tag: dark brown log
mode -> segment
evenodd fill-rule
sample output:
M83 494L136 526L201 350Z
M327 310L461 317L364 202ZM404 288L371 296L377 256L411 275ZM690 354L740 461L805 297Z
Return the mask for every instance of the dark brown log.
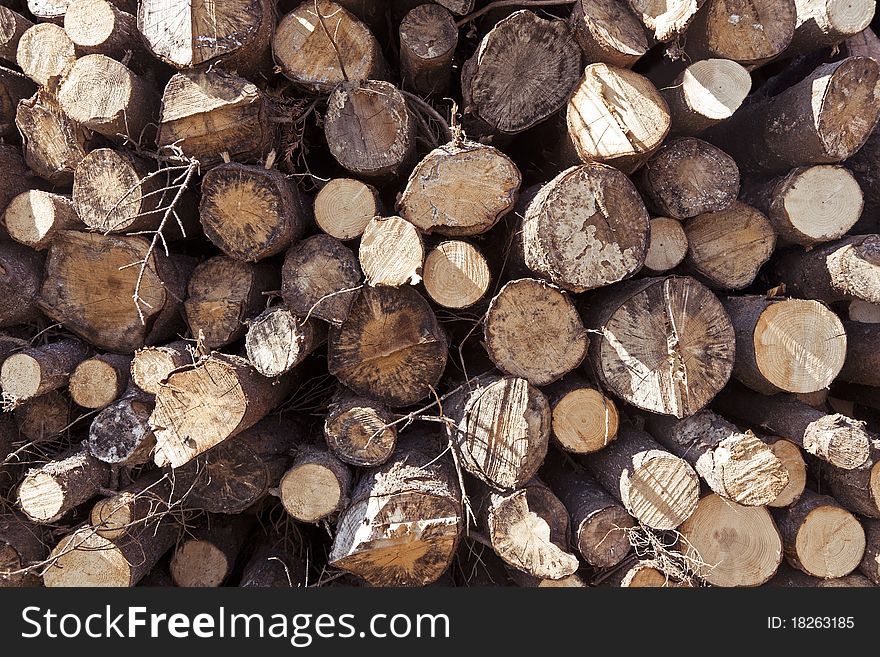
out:
M569 97L581 72L581 51L563 20L546 20L527 10L515 12L497 23L482 39L475 55L462 65L462 95L465 118L475 121L482 131L517 134L545 120L562 108ZM525 84L521 71L528 71L529 84Z
M32 189L18 195L9 203L3 216L3 222L9 235L13 240L37 250L43 250L47 248L58 231L84 227L70 198L36 189Z
M244 336L247 330L246 320L258 314L265 307L267 300L263 293L278 288L278 271L266 263L255 264L247 263L224 256L215 256L199 264L195 269L188 283L187 296L184 306L187 323L193 336L205 350L213 350L235 341Z
M6 327L34 320L40 315L37 307L40 285L42 284L44 271L42 258L35 252L19 244L4 242L0 244L0 299L4 299L0 309L0 327Z
M877 370L877 348L880 337L880 324L846 321L842 323L846 336L846 351L845 360L838 376L839 381L870 386L880 386L880 374Z
M692 60L703 60L711 58L728 59L744 65L757 66L768 62L780 56L790 44L795 33L797 14L795 0L708 0L699 11L688 29L685 50Z
M132 15L119 9L107 0L72 0L64 17L64 29L77 49L78 54L101 54L122 61L128 57L131 65L139 69L147 68L141 63L150 60L137 24L137 19Z
M84 450L78 450L69 455L28 470L17 491L17 506L32 521L43 524L48 524L57 521L69 511L95 495L109 483L110 471L108 466L94 458Z
M41 527L25 520L19 516L11 513L4 513L0 518L0 588L34 587L39 585L40 568L48 553Z
M763 585L774 576L782 560L783 552L783 541L770 513L763 507L742 506L714 494L702 498L695 511L681 526L679 530L684 540L684 554L696 561L696 574L712 586L731 587L751 587Z
M69 392L74 402L80 406L90 409L101 409L109 405L120 397L128 387L130 378L131 356L118 354L100 354L80 362L70 376L69 385Z
M743 198L769 217L781 241L787 244L796 244L808 247L840 238L855 225L862 213L863 205L863 193L855 177L845 167L833 165L819 165L810 167L798 167L780 178L768 181L752 182L744 187Z
M484 323L484 337L487 353L492 361L503 373L524 378L534 385L548 385L579 366L586 355L590 342L578 312L566 293L550 283L534 279L517 279L503 286L489 304Z
M680 418L689 416L706 406L727 383L733 368L735 345L734 330L724 308L712 292L690 277L671 277L644 279L620 285L595 295L582 310L586 326L599 334L591 335L590 360L600 383L621 399L643 409Z
M727 121L706 132L705 138L718 145L736 159L741 171L759 173L784 172L798 166L840 162L852 156L865 142L876 124L880 107L880 65L874 60L863 57L850 57L837 62L821 65L803 80L779 94L744 106Z
M798 401L794 396L781 394L767 396L749 391L742 387L731 387L718 395L713 405L722 415L749 425L760 427L776 435L789 439L809 453L838 467L849 469L860 467L868 460L871 441L875 437L866 430L864 422L839 414L827 414Z
M859 565L859 569L863 575L870 579L874 585L880 585L880 521L876 520L868 520L863 523L866 540L866 545L863 557Z
M851 511L870 518L880 518L880 447L872 445L868 460L859 467L852 469L846 469L824 464L822 471L828 484L830 493L842 506Z
M717 213L730 207L738 197L740 185L739 172L734 159L711 144L695 138L683 138L667 142L649 159L636 176L636 183L649 211L655 214L680 219L686 219L707 213Z
M440 448L430 449L430 440L416 447L413 443L401 447L394 458L381 467L366 471L353 490L351 504L341 516L328 560L330 565L352 573L374 586L423 586L436 581L448 568L456 551L463 525L460 491L450 462L437 457Z
M337 178L331 180L321 188L314 200L315 222L322 231L339 240L350 240L358 238L363 232L370 219L382 213L379 194L375 187L361 181L349 178Z
M577 0L568 21L569 28L582 50L587 62L602 62L615 66L630 67L648 50L648 41L643 24L628 5L614 0Z
M741 65L727 59L706 59L694 62L681 71L671 84L659 90L668 105L672 123L671 132L678 135L698 135L708 128L728 119L739 109L750 90L752 81L748 71Z
M493 147L468 141L449 143L431 151L414 168L397 205L400 215L425 232L456 236L476 235L488 231L516 205L522 177L515 163L501 151Z
M292 313L304 318L318 318L339 327L347 318L363 279L357 256L337 239L326 235L315 235L292 246L285 256L282 272L282 298Z
M228 256L244 261L253 262L282 252L303 236L307 219L303 202L295 185L277 170L228 162L214 168L203 177L200 217L206 236Z
M333 90L328 101L328 108L324 120L324 128L329 150L338 163L356 176L379 181L383 181L406 174L416 160L416 119L408 107L404 96L390 83L378 79L358 82L343 82Z
M592 163L566 169L543 187L528 203L523 216L521 233L516 236L514 243L514 257L522 261L528 269L569 291L582 292L614 283L632 276L644 263L649 241L649 216L635 187L620 171L609 166Z
M15 123L16 112L19 102L33 96L36 91L37 87L30 79L14 70L0 66L0 137L15 139L19 138ZM0 14L0 40L2 40L3 16ZM0 6L0 12L5 8Z
M340 327L331 328L328 344L328 370L354 392L374 398L391 406L406 406L427 397L439 381L445 367L448 353L448 340L426 300L411 288L366 287L361 292L346 320Z
M250 322L245 339L245 346L248 359L258 372L268 377L276 377L290 371L299 364L311 353L327 340L327 327L318 320L312 319L305 321L295 316L285 306L275 306L266 310Z
M762 439L770 448L780 461L788 474L788 483L782 490L774 501L768 503L767 507L785 507L795 502L803 492L806 482L806 466L803 453L797 444L789 440L775 436L763 436Z
M615 402L593 386L586 379L573 372L543 390L550 401L552 412L552 427L553 435L557 442L565 451L584 454L595 452L603 448L616 438L619 422L619 415Z
M221 163L223 153L238 162L248 162L263 159L271 148L272 132L268 122L268 111L263 94L253 83L217 68L203 71L199 70L187 71L173 75L164 89L159 132L157 138L159 146L168 148L175 144L185 156L197 159L204 168Z
M156 397L156 407L150 419L150 425L157 439L155 457L156 465L178 467L214 446L256 424L284 399L290 387L290 381L285 378L270 380L259 374L244 358L216 353L190 366L178 369L160 387Z
M11 400L27 400L67 385L70 376L80 362L88 358L90 350L88 346L76 340L64 339L39 347L32 347L18 352L5 359L0 370L0 387L2 387L4 398Z
M422 276L425 289L429 297L440 306L455 309L467 308L479 302L487 294L492 278L486 258L478 248L467 242L459 240L448 240L440 243L429 252L425 259Z
M452 432L464 469L490 486L503 490L519 488L535 476L547 453L551 422L551 414L549 402L542 392L521 378L489 374L480 377L465 386L444 402L444 413L455 421L456 429Z
M220 587L231 573L248 536L252 518L245 516L237 516L232 518L209 517L207 523L193 530L190 536L177 545L170 562L170 575L178 587Z
M645 259L644 268L646 272L657 274L663 273L675 268L682 262L687 254L688 248L687 234L679 221L668 217L656 217L650 220L650 232L649 244Z
M403 86L421 95L444 94L449 88L452 69L452 61L458 41L458 29L450 12L439 4L428 4L418 5L405 16L399 27L401 75Z
M75 45L61 26L50 23L40 23L28 28L20 37L16 54L16 62L23 72L37 84L43 86L56 82L77 59Z
M852 156L842 164L854 175L862 192L863 208L861 216L852 232L857 234L874 233L880 231L880 130L875 129L862 147ZM878 51L874 58L880 61L880 42L878 42Z
M658 442L673 453L689 462L715 494L744 506L763 506L774 502L788 483L788 474L782 463L768 446L761 441L750 431L743 432L737 427L710 410L705 410L682 420L654 415L648 417L647 428Z
M363 467L377 466L387 461L393 452L397 441L397 428L392 423L392 415L384 405L364 397L357 396L341 386L332 399L327 411L324 426L324 436L331 451L341 460L352 465Z
M46 275L40 293L39 306L44 313L98 348L118 353L130 353L148 343L152 344L166 340L181 326L180 307L191 265L188 259L177 256L166 257L161 248L150 251L148 240L138 236L104 235L71 231L59 231L49 248L46 264ZM147 262L139 285L139 262Z
M95 416L90 426L87 444L88 452L100 461L113 465L139 465L149 461L152 451L156 444L156 439L150 427L150 418L154 406L134 396L128 396L109 405Z
M267 0L228 0L217 5L197 2L182 6L172 0L145 0L139 3L137 14L137 25L148 48L160 60L178 69L197 67L204 69L207 64L237 71L242 75L257 74L269 63L269 44L274 26L274 5ZM68 16L76 10L75 2L69 10Z
M297 8L280 19L272 41L273 54L284 76L308 90L327 93L336 85L345 81L359 81L384 78L386 67L380 45L367 27L346 9L328 0L319 0L316 7L314 1L303 1Z
M348 507L348 497L351 492L352 478L351 470L325 447L303 446L297 454L293 463L281 479L278 490L283 507L292 518L300 522L315 523Z
M245 567L238 586L244 588L297 588L306 586L307 580L306 563L289 544L291 539L279 536L269 536L257 546Z
M846 576L858 567L865 551L866 543L865 532L857 519L837 503L833 498L807 490L795 504L776 512L777 523L783 540L786 559L790 565L810 575L821 578L834 578Z
M70 425L73 418L72 403L68 396L57 390L53 390L45 394L28 400L16 407L13 412L18 431L24 439L36 443L47 442L62 434Z
M425 258L424 244L421 235L414 225L400 217L377 217L369 221L361 238L358 259L368 285L373 286L379 285L393 287L405 285L414 285L420 282Z
M9 63L16 63L16 56L19 40L26 30L33 26L32 22L20 13L5 6L0 6L0 58Z
M188 348L188 343L184 341L176 341L163 346L145 347L137 350L134 354L131 365L131 380L138 388L151 395L157 394L161 383L175 369L194 362L194 357Z
M15 444L19 438L18 434L17 423L10 414L2 414L0 418L0 496L5 497L9 490L13 488L18 481L20 474L18 464L19 458L16 452ZM0 563L0 570L2 570L2 563Z
M774 280L783 283L788 294L802 298L813 299L827 303L856 298L873 303L880 303L880 234L851 236L820 246L809 251L793 250L784 253L777 259L773 270Z
M98 535L107 539L118 539L135 529L139 529L150 523L154 523L158 516L169 511L172 485L168 477L155 470L145 475L115 495L102 499L95 503L90 512L90 523Z

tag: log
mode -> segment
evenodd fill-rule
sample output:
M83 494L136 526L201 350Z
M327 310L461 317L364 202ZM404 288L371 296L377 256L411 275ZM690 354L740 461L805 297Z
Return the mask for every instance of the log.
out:
M880 337L880 325L869 323L846 321L842 323L846 336L846 349L845 360L837 378L838 381L871 386L880 386L880 373L876 372L877 360L877 342Z
M650 0L629 0L629 4L654 39L659 42L669 41L680 35L685 31L705 0L670 0L669 2L655 3Z
M542 468L542 475L567 510L572 529L572 542L588 565L598 568L609 568L621 563L631 550L629 530L635 527L635 521L619 503L601 487L597 481L585 472L564 466L558 460Z
M291 466L282 477L278 489L282 505L289 515L298 522L315 523L341 511L348 506L348 497L351 492L352 474L348 466L331 453L326 447L302 446Z
M776 508L788 506L796 501L803 492L806 482L806 466L802 452L796 443L777 436L766 436L761 437L781 462L788 476L788 482L776 498L766 506Z
M636 176L636 185L649 211L655 214L683 220L707 213L716 213L730 208L739 194L740 184L739 172L733 158L711 144L695 138L683 138L669 141L647 160Z
M340 517L328 562L332 566L351 573L375 586L423 586L434 582L447 570L455 553L463 526L460 492L451 465L425 446L418 448L412 443L400 448L392 459L382 466L365 471L351 495L351 503Z
M63 23L63 19L71 0L27 0L27 8L32 15L39 20L45 22L51 22L59 25Z
M16 11L4 6L0 6L0 59L4 60L9 63L17 63L16 56L19 42L24 32L34 25L29 19Z
M238 586L242 588L297 588L306 586L308 581L305 561L299 557L288 544L289 540L280 536L276 537L271 536L266 538L257 546L248 562L245 566Z
M89 428L87 447L90 454L102 462L112 465L124 465L129 466L147 463L156 444L156 438L150 426L150 417L153 411L153 405L133 396L127 396L107 406L95 416Z
M455 14L462 15L466 15L472 12L475 4L474 0L440 0L436 3L445 7ZM352 0L347 0L351 2ZM359 0L354 0L356 2Z
M229 439L213 447L194 459L171 472L174 489L173 499L181 501L186 508L202 509L208 512L231 515L242 513L260 501L278 484L288 464L290 452L296 442L302 439L303 428L295 422L277 417L269 417Z
M81 361L72 372L69 381L69 390L72 400L81 407L91 409L103 409L119 398L128 388L130 378L131 356L119 354L100 354Z
M17 491L17 506L31 521L42 524L51 524L63 517L70 510L94 496L109 483L110 471L107 465L94 458L86 451L81 449L40 466L29 469L25 475Z
M53 390L37 397L29 399L16 407L13 411L19 434L29 441L36 443L47 442L62 434L70 425L73 419L71 400L59 390Z
M228 0L219 4L195 2L182 6L172 0L145 0L139 3L137 14L137 26L143 36L143 41L155 57L177 69L200 67L210 64L237 71L243 76L259 73L269 61L269 45L275 21L274 6L267 0ZM75 2L68 11L68 17L76 8Z
M792 41L798 19L795 0L709 0L702 7L688 29L685 51L693 61L714 58L728 59L747 66L758 66L780 57ZM811 49L817 49L819 45L813 45Z
M58 100L64 112L74 121L117 142L127 140L140 144L159 116L159 94L151 82L135 74L123 64L104 55L94 54L78 58L65 73L58 91Z
M320 189L314 200L315 222L320 229L332 237L341 240L352 240L360 237L369 221L375 216L382 214L378 191L372 186L359 180L348 178L337 178L331 180Z
M189 261L179 256L166 257L161 249L149 250L149 241L139 236L104 235L64 230L58 232L49 249L45 267L46 274L40 293L39 306L45 314L100 349L117 353L130 353L148 343L152 344L166 340L181 326L180 301L185 293L185 282L189 272ZM139 267L131 265L146 261L146 266L138 287ZM137 290L140 302L135 304L133 296Z
M855 176L862 194L863 206L861 217L852 232L856 234L875 233L880 231L880 193L878 193L878 183L880 183L880 130L875 129L862 147L852 156L842 164ZM874 59L880 60L880 49Z
M422 275L426 293L435 303L446 308L457 309L467 308L479 302L487 294L491 281L491 273L485 257L479 249L470 243L459 240L448 240L440 243L431 250L425 259Z
M12 199L19 194L34 187L31 181L32 175L28 169L20 151L12 145L0 144L0 165L5 173L4 177L0 181L0 211L4 211ZM0 225L0 237L5 237L5 228Z
M528 204L523 215L521 234L516 235L513 246L514 258L523 262L529 270L572 292L582 292L623 280L633 275L643 265L649 242L649 216L635 187L619 170L605 165L591 163L566 169L541 188Z
M650 220L649 241L648 249L645 258L644 268L648 273L659 274L671 270L681 264L687 254L688 248L687 234L679 221L668 217L655 217Z
M730 208L716 212L709 212L688 220L684 225L688 243L688 251L685 262L688 268L713 288L737 290L747 287L754 281L761 267L770 259L776 245L776 235L772 223L761 212L743 202L735 201Z
M45 587L133 587L150 572L159 560L177 540L179 531L177 525L169 521L160 521L135 530L113 540L102 537L92 526L85 525L63 538L48 556L52 564L43 575Z
M15 124L15 119L18 105L22 100L30 98L35 94L37 87L30 79L14 70L0 66L0 136L17 141L20 137ZM2 39L3 19L0 14L0 39ZM5 8L0 7L0 12Z
M360 82L344 82L335 87L329 97L324 129L329 151L339 164L356 176L382 182L405 174L415 161L417 123L403 96L391 83L379 80L368 80Z
M143 43L142 35L138 28L136 17L119 9L107 0L72 0L64 17L64 30L75 46L78 54L100 54L121 61L128 57L132 65L140 69L146 68L141 62L150 61Z
M5 359L0 367L0 384L5 398L12 400L27 400L67 385L70 376L80 362L88 357L90 348L77 340L63 339L43 346L29 348L16 353Z
M829 303L856 298L872 303L880 303L880 235L871 234L850 236L806 251L792 250L783 253L777 258L772 272L774 280L785 285L786 292L792 296Z
M262 313L250 322L245 339L245 346L248 359L259 373L267 377L277 377L290 371L299 364L311 353L327 340L327 331L325 326L317 320L312 319L305 321L295 316L285 306L273 306Z
M753 173L781 173L800 166L840 162L852 156L865 142L876 124L880 106L880 65L874 60L863 57L849 57L840 61L819 66L803 80L779 94L743 106L727 121L704 132L704 138L720 147L735 158L741 171ZM742 139L744 134L750 135L750 139Z
M263 159L271 148L272 132L268 120L268 111L263 93L253 84L245 79L216 68L204 71L195 70L178 73L171 77L164 90L157 142L161 149L176 145L185 156L199 161L203 169L221 163L223 152L239 163Z
M642 559L638 561L628 569L618 572L608 580L608 585L624 588L689 588L695 585L690 581L681 581L669 575L664 569L664 564L657 560Z
M280 19L272 41L273 55L284 76L311 92L326 93L342 82L384 79L387 66L379 44L368 28L350 12L336 3L328 0L320 0L317 5L311 0L307 0Z
M0 308L0 327L7 327L31 321L39 317L38 302L39 290L43 280L44 270L42 258L35 252L19 244L7 242L0 242L0 297L4 302Z
M39 568L45 560L48 553L41 528L24 520L20 516L7 512L0 516L0 588L39 587Z
M35 250L46 250L58 231L84 228L70 197L35 189L18 194L8 205L3 217L3 221L10 238Z
M192 334L200 343L204 349L213 350L235 341L244 336L247 330L246 320L260 313L267 303L263 292L278 289L278 272L266 263L257 264L247 263L221 255L206 260L197 266L189 280L184 308L187 323Z
M569 551L570 537L570 521L565 506L544 483L537 479L532 479L516 490L501 492L484 490L478 510L479 522L484 529L494 551L506 564L519 571L540 579L559 580L573 575L579 566L578 559Z
M19 39L15 61L24 73L39 86L46 86L57 81L77 59L76 47L62 27L51 23L39 23L28 28Z
M414 168L397 205L399 215L425 232L453 236L466 236L484 233L497 224L499 220L514 208L522 180L521 174L515 163L497 148L469 141L454 141L431 151Z
M610 66L603 63L594 63L587 66L568 101L566 111L567 132L560 144L561 157L567 162L597 162L611 165L628 174L633 172L647 160L663 143L672 125L668 105L650 80L628 69Z
M230 163L224 163L208 171L203 178L201 190L200 219L206 236L229 257L249 262L254 262L282 252L303 236L307 220L303 203L297 188L279 171L262 167Z
M365 287L354 303L346 321L339 327L331 327L328 343L328 370L342 383L359 394L371 397L392 407L409 405L425 398L438 383L447 362L448 341L427 301L412 288Z
M648 50L648 39L641 21L627 4L609 0L587 1L577 0L568 19L568 24L573 36L581 48L587 62L602 62L615 66L629 68L639 60Z
M704 410L692 416L681 420L660 416L649 416L647 423L648 430L657 441L671 452L689 462L716 495L744 506L762 506L773 503L788 483L788 473L780 460L767 445L760 440L750 431L743 432L737 427L712 411Z
M98 501L92 508L89 515L89 522L99 536L111 540L123 537L133 529L142 527L152 522L161 514L167 513L170 505L171 485L168 478L155 471L140 478L116 494Z
M192 364L194 359L185 341L177 341L161 346L149 346L140 348L134 353L130 369L131 381L139 388L149 394L154 395L158 393L161 383L174 370L185 365Z
M451 85L452 61L458 42L458 29L450 12L439 4L424 4L416 7L407 13L399 27L401 79L404 87L423 96L445 94Z
M524 378L534 385L547 385L578 367L586 356L590 341L579 314L567 293L547 282L529 278L512 280L503 286L491 301L484 320L484 337L486 350L491 360L502 373Z
M790 565L810 575L821 578L834 578L846 576L858 567L865 551L866 543L865 532L858 520L836 502L833 498L806 490L799 500L792 505L776 512L777 525L783 540L786 559Z
M671 133L678 135L693 136L701 133L708 128L730 118L740 107L751 89L752 81L748 71L741 65L730 60L713 58L697 61L687 66L673 81L671 85L660 90L661 95L667 103L671 118Z
M848 318L851 322L866 323L880 323L880 305L864 301L860 299L853 299L847 305L847 314Z
M16 109L15 123L22 137L25 160L32 171L37 175L55 185L66 187L73 181L75 169L86 155L95 141L93 132L70 119L60 106L56 97L44 89L40 89L32 98L22 100Z
M849 469L857 468L867 461L873 435L866 430L864 422L839 414L827 414L801 402L791 395L779 395L767 396L749 391L742 387L731 387L717 396L713 405L715 409L724 416L750 425L759 427L777 436L784 437L814 456L838 467Z
M868 520L863 523L865 532L866 544L864 555L859 565L859 569L863 575L867 577L874 585L880 585L880 521L874 520Z
M342 461L351 465L362 467L378 466L387 461L395 449L397 438L397 428L392 423L392 415L383 404L354 394L341 386L334 395L328 407L324 425L324 436L330 450Z
M238 516L230 519L210 517L207 524L195 529L189 537L178 544L170 560L170 574L175 584L180 587L193 587L204 588L221 586L231 573L249 534L251 519L245 516Z
M848 343L844 325L836 315L820 302L794 299L770 299L755 294L739 297L726 297L723 302L735 329L737 358L733 370L733 376L752 389L765 394L780 392L807 393L818 391L828 387L841 370L845 360Z
M617 439L604 449L581 458L589 473L613 496L620 501L628 512L644 525L658 530L673 529L693 514L699 499L699 480L695 471L687 462L665 450L646 433L634 428L623 426L619 428Z
M160 387L156 397L156 406L149 420L157 441L154 459L157 465L179 467L214 446L256 424L284 399L290 388L290 381L285 378L271 380L261 376L245 359L235 356L216 353L190 366L181 368L172 373Z
M808 575L783 563L776 575L766 586L776 586L794 588L859 587L872 587L876 585L867 577L854 572L849 575L840 578L822 579Z
M766 215L772 223L781 242L808 247L842 238L856 223L863 211L863 193L854 175L840 165L817 165L810 167L797 167L780 178L749 184L743 190L743 198Z
M8 413L0 416L0 496L4 497L18 482L20 474L18 464L19 459L16 450L15 444L19 438L17 424ZM0 560L0 569L2 569L2 560Z
M761 586L773 578L783 559L783 541L771 515L765 508L739 505L718 495L711 494L702 498L693 515L682 524L679 530L685 540L684 554L696 563L695 569L698 576L713 586L728 587L750 587Z
M550 404L544 394L524 379L510 376L502 377L492 374L478 377L444 402L444 413L455 422L453 436L463 469L493 488L504 490L520 488L535 476L547 453L551 422Z
M581 51L563 19L544 19L527 10L519 10L499 21L482 39L474 56L463 64L461 84L465 120L474 120L482 131L512 135L522 132L544 121L564 106L576 84L581 71ZM529 71L530 84L524 84L520 71Z
M582 312L588 330L595 330L598 334L591 337L589 357L599 383L622 400L644 410L682 418L692 415L707 405L727 383L733 370L735 345L734 329L725 310L713 293L692 278L670 276L663 278L650 278L620 285L596 295Z
M822 472L825 476L830 494L845 508L853 512L869 518L880 518L880 449L873 445L868 460L859 467L852 469L844 469L837 467L823 464Z
M347 319L363 279L359 262L354 252L336 239L327 235L315 235L295 244L286 253L282 270L282 299L294 315L307 318L314 317L340 327Z
M792 41L785 53L786 57L810 52L820 48L835 46L869 27L875 12L875 2L871 0L854 0L845 2L841 0L795 0L797 19Z
M358 258L368 286L376 285L395 287L418 284L421 280L425 256L424 245L420 234L414 225L400 217L394 216L385 218L376 216L369 221L361 238Z
M580 375L573 373L543 389L551 405L553 436L560 447L567 452L586 454L600 450L616 438L619 422L619 414L613 399L604 395Z

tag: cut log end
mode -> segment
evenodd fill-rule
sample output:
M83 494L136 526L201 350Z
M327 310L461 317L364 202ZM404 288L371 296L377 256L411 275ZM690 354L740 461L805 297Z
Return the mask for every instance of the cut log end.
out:
M368 467L382 464L389 458L395 448L397 437L396 425L391 424L391 415L382 405L365 398L358 397L343 391L334 398L325 421L324 432L327 443L333 453L342 461L361 467Z
M175 552L170 562L170 570L172 578L179 587L218 587L223 582L231 567L227 554L211 541L195 539L190 539L183 543Z
M476 303L486 295L491 279L491 273L485 258L477 248L466 242L453 240L443 242L432 249L425 260L423 276L425 289L431 299L441 306L454 309L466 308Z
M846 576L857 567L862 558L865 547L865 533L859 521L849 512L837 506L826 505L817 507L809 512L797 532L793 550L802 569L809 574L822 578L833 578Z
M361 239L359 253L359 259L368 285L383 285L395 287L409 284L414 285L420 282L425 258L424 247L421 236L413 224L397 216L387 218L375 217L368 222Z
M329 235L340 240L349 240L358 238L363 232L370 220L381 213L377 189L359 180L344 178L338 178L329 181L318 193L314 202L315 219L319 228Z
M621 67L630 67L648 51L648 40L643 26L632 10L623 3L612 0L587 1L577 0L569 20L569 26L589 62L598 61Z
M806 465L800 448L789 440L778 438L770 444L770 448L781 462L788 475L788 482L775 499L766 505L776 508L789 506L799 498L805 488L806 480Z
M19 505L28 516L38 522L47 522L58 516L62 511L65 501L65 492L62 486L53 475L39 470L34 473L25 477L18 489L18 497Z
M730 118L742 104L751 89L752 80L748 72L742 65L727 59L704 59L691 64L677 77L670 89L660 91L668 103L672 118L672 129L676 134L691 135L698 134L710 126Z
M625 505L628 511L646 525L655 529L675 529L694 513L699 490L699 479L691 466L684 460L665 452L659 452L622 477L621 488L626 488L627 494ZM669 495L666 499L658 498L657 493L658 486Z
M684 259L688 250L687 236L684 229L678 220L666 217L657 217L650 220L650 239L647 253L645 259L644 267L651 272L661 273L677 267Z
M128 563L126 556L110 539L102 537L91 526L85 526L60 541L49 556L53 564L43 575L43 580L46 587L129 587L134 585L132 565Z
M293 465L282 478L279 487L279 495L285 509L291 517L300 522L314 523L339 511L347 504L351 478L350 470L325 450L321 451L306 450L303 454L299 455Z
M38 250L46 249L58 230L81 228L82 224L73 205L68 197L34 189L16 196L7 206L3 220L10 237L14 240Z
M566 451L584 454L595 452L603 448L616 437L619 421L617 408L613 400L594 388L582 387L572 390L563 396L554 404L552 412L552 428L554 437Z

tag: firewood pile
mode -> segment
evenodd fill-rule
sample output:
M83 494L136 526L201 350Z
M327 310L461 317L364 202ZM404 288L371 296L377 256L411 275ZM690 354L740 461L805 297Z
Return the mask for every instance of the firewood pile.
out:
M880 582L880 131L880 42L870 27L875 0L435 0L0 0L0 586L875 586Z

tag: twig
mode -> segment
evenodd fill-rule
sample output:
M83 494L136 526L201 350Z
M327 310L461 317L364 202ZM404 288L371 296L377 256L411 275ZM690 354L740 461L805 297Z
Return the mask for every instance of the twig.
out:
M498 0L492 2L480 9L464 17L456 22L456 27L461 27L495 9L512 6L519 7L531 7L573 4L578 0Z
M453 134L447 122L431 105L415 94L404 90L399 90L408 100L417 105L420 110L427 114L438 123L441 127L445 141L448 142L453 140Z
M348 83L349 79L346 71L341 54L335 41L326 26L324 21L324 17L321 12L318 5L318 0L314 0L314 8L322 28L326 36L330 42L336 55L341 72L344 80Z

